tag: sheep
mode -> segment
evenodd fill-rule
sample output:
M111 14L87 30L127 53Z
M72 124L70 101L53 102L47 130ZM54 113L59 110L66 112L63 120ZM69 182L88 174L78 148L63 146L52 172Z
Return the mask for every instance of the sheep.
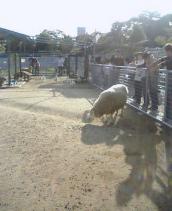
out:
M92 109L89 112L87 116L87 120L92 121L95 117L97 118L101 118L104 123L108 125L112 125L114 123L115 119L118 114L118 110L121 109L121 117L123 114L124 107L127 101L128 89L125 85L121 84L116 84L118 85L114 85L108 89L100 93L99 97L98 98L93 105ZM108 121L107 116L109 116L109 124Z

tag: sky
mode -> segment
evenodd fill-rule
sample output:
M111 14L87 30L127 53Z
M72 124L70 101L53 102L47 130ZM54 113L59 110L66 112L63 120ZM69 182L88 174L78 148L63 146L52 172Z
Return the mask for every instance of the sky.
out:
M45 29L52 30L59 29L72 36L76 36L77 26L85 27L88 33L94 32L95 30L103 33L110 31L112 23L116 21L124 21L130 18L138 15L144 11L157 11L162 15L172 13L172 5L171 0L141 0L143 1L137 0L31 0L27 1L23 0L0 0L1 9L0 16L0 27L5 28L29 35L34 35L38 34Z

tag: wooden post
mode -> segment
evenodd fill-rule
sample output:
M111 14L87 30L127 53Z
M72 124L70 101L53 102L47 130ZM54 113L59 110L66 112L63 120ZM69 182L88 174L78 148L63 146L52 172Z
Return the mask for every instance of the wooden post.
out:
M14 56L14 60L15 70L15 75L17 72L17 56L15 52Z
M11 42L8 38L7 43L7 48L8 62L8 83L10 86L11 79L11 75L10 70L11 72L10 68L11 70L10 60L10 56L11 46Z

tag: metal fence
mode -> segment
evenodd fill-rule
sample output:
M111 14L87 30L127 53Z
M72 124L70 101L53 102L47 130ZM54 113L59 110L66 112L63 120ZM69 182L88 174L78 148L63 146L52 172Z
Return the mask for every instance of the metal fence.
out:
M147 69L139 69L139 75L135 67L121 66L106 65L96 64L90 64L90 80L93 85L103 90L106 89L115 84L120 83L127 85L129 91L128 100L127 102L129 106L149 116L157 121L166 125L172 128L172 71L168 71L164 69L161 69L157 72L153 74L148 74Z
M69 56L69 75L70 77L74 77L77 76L77 57L75 56Z
M68 67L69 71L69 75L70 77L74 77L80 79L87 79L88 75L88 66L89 66L88 62L88 58L85 56L78 56L75 55L67 57L69 58L69 63Z
M145 51L147 51L151 53L153 55L154 55L155 58L161 58L165 56L166 56L164 48L157 48L159 47L155 48L147 48L149 47L145 48Z
M65 63L65 56L51 55L51 54L49 55L35 55L35 57L38 61L40 63L40 67L39 74L44 75L52 75L54 76L57 72L59 67L59 63L62 63L58 61L60 61L61 57ZM34 57L31 55L21 55L21 69L28 69L29 67L29 58ZM64 68L64 64L63 62L63 66Z
M2 56L4 57L0 57L0 77L3 77L8 78L8 56Z
M88 63L87 58L83 56L69 55L62 55L50 53L41 53L33 54L35 55L29 53L23 54L7 53L9 54L0 55L0 77L4 77L8 80L5 81L10 85L13 81L15 73L19 73L22 71L27 71L31 72L31 70L33 75L35 75L36 74L36 70L30 68L30 63L29 59L33 57L37 59L40 65L40 67L38 71L37 69L37 74L39 75L43 75L47 77L54 77L57 75L69 75L69 76L81 79L87 79L88 73Z
M12 85L13 83L13 79L15 74L19 72L20 72L20 56L17 54L13 53L9 53L9 54L0 55L0 77L2 77L6 78L6 82L8 85Z

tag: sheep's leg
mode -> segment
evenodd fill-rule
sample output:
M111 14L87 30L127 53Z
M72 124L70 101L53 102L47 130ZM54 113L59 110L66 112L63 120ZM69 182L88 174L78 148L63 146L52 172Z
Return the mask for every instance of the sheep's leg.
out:
M116 110L114 118L116 119L116 118L118 114L118 110Z
M112 115L114 119L116 119L118 114L118 110L117 110L112 114L114 115Z
M100 118L103 123L104 123L104 116L104 115L100 117L102 118Z
M116 110L113 115L113 124L115 124L117 118L118 112L118 110Z
M123 117L124 115L124 106L121 110L121 115L119 116Z
M112 114L109 114L109 117L107 122L107 126L109 126L113 125L114 121L113 116Z
M107 115L104 114L101 118L101 121L104 123L102 124L107 124L108 118L107 120Z

